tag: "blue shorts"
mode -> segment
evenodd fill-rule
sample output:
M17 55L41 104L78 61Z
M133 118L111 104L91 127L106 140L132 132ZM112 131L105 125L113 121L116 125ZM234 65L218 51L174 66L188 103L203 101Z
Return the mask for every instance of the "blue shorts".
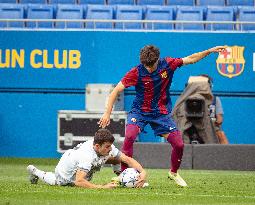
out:
M159 136L163 134L167 134L175 131L178 130L175 123L170 114L166 115L162 114L152 115L144 115L136 112L132 112L132 111L128 114L127 119L127 124L132 124L136 125L143 131L145 126L148 124L150 124L150 125L153 130L155 135L159 135Z

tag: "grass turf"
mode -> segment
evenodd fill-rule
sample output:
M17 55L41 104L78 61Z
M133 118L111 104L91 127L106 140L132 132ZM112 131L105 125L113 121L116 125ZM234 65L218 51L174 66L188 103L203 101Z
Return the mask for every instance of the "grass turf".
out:
M180 188L176 186L174 182L167 179L167 169L147 169L149 176L149 187L142 189L137 189L119 188L112 190L95 190L72 187L49 186L40 182L36 185L29 184L26 168L27 164L33 164L40 169L47 171L53 171L58 160L46 159L28 159L6 158L0 158L0 204L12 205L17 204L24 204L28 205L33 204L62 204L60 205L69 204L92 204L130 204L134 205L141 204L153 205L162 204L229 204L255 204L255 172L233 171L214 171L192 170L181 170L180 173L189 185L189 188ZM106 183L114 176L110 168L105 167L99 172L94 175L93 183L102 184Z

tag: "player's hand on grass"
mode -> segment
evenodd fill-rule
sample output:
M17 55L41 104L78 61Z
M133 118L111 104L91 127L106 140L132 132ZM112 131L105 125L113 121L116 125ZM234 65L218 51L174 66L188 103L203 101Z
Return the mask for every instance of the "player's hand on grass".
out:
M147 175L145 170L141 172L138 178L138 180L136 184L136 188L142 188L144 184L146 181L146 179Z
M98 123L99 125L99 127L104 128L110 124L110 114L106 113L105 112L101 118Z
M116 188L118 185L116 183L112 182L109 183L104 185L103 184L103 188L110 189Z

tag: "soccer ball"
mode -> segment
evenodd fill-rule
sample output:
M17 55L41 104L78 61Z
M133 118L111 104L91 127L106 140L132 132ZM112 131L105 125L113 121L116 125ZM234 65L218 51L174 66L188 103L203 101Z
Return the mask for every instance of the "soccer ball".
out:
M133 168L129 168L125 169L119 176L120 182L120 184L124 187L132 188L135 187L136 183L137 183L139 174L140 174L139 171Z

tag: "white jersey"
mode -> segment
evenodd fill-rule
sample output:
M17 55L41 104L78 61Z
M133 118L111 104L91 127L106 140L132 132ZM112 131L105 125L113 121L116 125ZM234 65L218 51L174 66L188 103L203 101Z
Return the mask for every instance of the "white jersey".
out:
M70 149L65 152L61 158L55 170L55 174L60 176L68 183L74 183L75 179L75 175L77 170L82 170L86 172L87 172L86 180L91 180L94 172L99 171L104 163L107 161L109 157L119 157L120 155L120 151L113 145L111 145L112 149L108 156L98 156L93 147L93 140L89 140L79 145L73 149Z

